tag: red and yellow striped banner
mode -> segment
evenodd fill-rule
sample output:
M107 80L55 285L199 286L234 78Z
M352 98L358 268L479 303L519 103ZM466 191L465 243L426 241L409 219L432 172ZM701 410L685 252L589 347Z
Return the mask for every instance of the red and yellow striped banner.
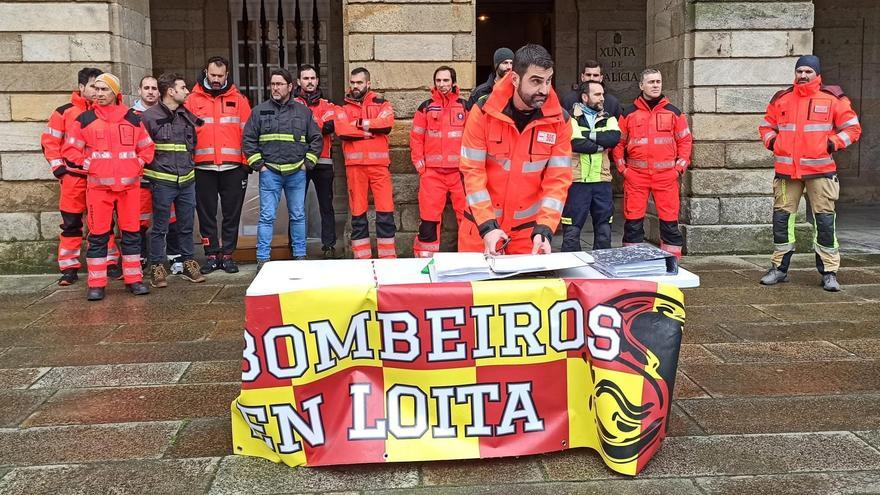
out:
M648 282L617 280L528 279L465 283L338 287L246 298L246 324L241 393L231 406L234 452L298 466L517 456L584 447L596 449L611 469L632 476L641 471L664 439L684 320L683 294L675 287Z

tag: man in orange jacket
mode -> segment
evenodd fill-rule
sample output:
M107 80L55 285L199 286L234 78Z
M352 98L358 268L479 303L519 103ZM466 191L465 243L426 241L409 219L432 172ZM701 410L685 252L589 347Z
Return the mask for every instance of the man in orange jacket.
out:
M549 253L551 236L559 224L568 189L572 181L571 158L571 127L568 114L564 112L552 87L553 61L546 49L538 45L530 44L519 49L514 55L512 71L496 83L490 96L472 107L465 129L461 150L460 169L463 176L467 206L459 230L459 250L483 252L494 255L501 254L500 244L506 243L506 254Z
M53 174L59 179L61 188L59 199L59 208L62 219L57 259L61 275L57 285L68 286L78 281L78 271L81 266L79 259L83 234L83 215L86 210L86 174L82 169L63 159L62 149L69 130L78 116L91 108L95 95L95 78L103 72L99 69L86 67L78 72L78 90L71 94L70 102L57 108L51 115L46 128L41 137L41 143L44 156L49 163ZM121 274L117 260L119 255L114 238L111 232L108 251L110 278L116 278Z
M241 148L243 128L251 114L251 108L247 98L241 94L229 78L229 61L223 57L215 56L209 59L202 78L198 81L184 106L205 123L197 129L197 145L194 153L196 181L197 211L200 233L207 260L201 268L203 275L221 269L229 273L239 272L233 256L237 243L239 226L249 173ZM219 234L216 219L217 215L218 195L222 214L222 221Z
M394 114L391 104L371 90L369 70L359 66L350 72L350 89L344 104L336 108L334 124L336 134L342 140L352 221L351 246L355 259L366 259L372 257L367 216L368 203L367 198L368 191L372 191L376 213L377 252L380 258L396 258L394 209L392 181L389 169L390 161L388 136L394 124Z
M307 177L306 188L310 182L314 184L321 218L321 235L323 256L328 259L337 259L335 213L333 205L334 188L334 172L331 154L332 135L334 131L334 125L335 105L323 97L317 71L313 65L304 64L299 67L297 86L294 92L294 98L308 107L311 111L314 119L321 131L323 138L322 150L316 166L312 169L306 171Z
M120 103L120 87L118 78L107 73L97 76L95 83L95 107L81 114L74 122L62 152L65 159L84 170L88 176L88 190L86 196L89 228L87 260L88 268L88 300L103 300L107 281L107 247L115 210L122 239L122 272L128 290L136 295L149 294L149 289L143 284L140 262L139 213L139 186L144 164L153 161L155 146L137 115Z
M633 106L624 110L619 120L621 139L613 151L614 160L624 179L624 226L623 245L629 245L644 242L644 223L649 193L653 195L660 223L660 248L680 258L682 254L683 240L678 223L680 205L679 180L690 163L693 139L685 115L662 94L662 75L657 69L647 69L642 72L639 85L642 93L636 99Z
M462 223L465 204L464 189L458 167L464 126L467 118L466 101L459 96L455 69L442 65L434 71L434 87L431 98L421 104L415 114L410 135L411 160L420 176L418 200L420 216L419 233L414 240L413 249L415 257L430 257L439 250L440 244L439 234L442 215L449 193L458 224Z
M759 129L764 145L773 152L775 159L773 233L775 249L771 259L772 266L760 281L764 286L788 281L787 273L795 244L794 225L799 202L804 192L809 197L813 215L815 232L814 243L816 266L821 276L824 290L835 292L841 289L836 275L841 262L835 228L836 218L835 203L840 194L836 165L831 153L847 148L859 139L862 130L857 115L840 87L822 85L820 58L807 54L796 61L794 85L777 93L772 99Z

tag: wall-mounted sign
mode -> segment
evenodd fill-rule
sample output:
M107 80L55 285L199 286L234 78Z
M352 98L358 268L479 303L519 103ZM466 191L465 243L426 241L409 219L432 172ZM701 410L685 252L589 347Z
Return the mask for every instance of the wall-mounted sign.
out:
M605 75L605 82L611 93L619 97L622 103L630 103L639 93L638 84L639 74L645 67L645 32L634 30L596 31L596 59L602 64Z

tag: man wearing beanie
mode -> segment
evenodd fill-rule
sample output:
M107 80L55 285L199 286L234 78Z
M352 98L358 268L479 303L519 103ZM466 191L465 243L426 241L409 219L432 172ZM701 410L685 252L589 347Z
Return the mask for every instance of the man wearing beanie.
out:
M92 109L81 114L74 122L62 151L64 159L83 169L88 174L86 199L88 212L87 220L89 229L87 258L88 272L88 300L103 300L107 279L107 250L114 210L121 233L122 269L124 280L129 291L136 295L149 294L149 289L143 284L140 262L139 211L139 186L144 164L153 161L154 145L137 114L121 104L119 78L105 72L95 78L95 104Z
M493 71L486 82L476 87L472 92L467 102L467 110L470 110L477 101L483 97L488 97L492 92L495 82L500 80L512 69L514 54L512 50L505 47L497 49L494 53L493 58Z
M760 281L764 286L788 281L787 273L795 245L795 219L799 202L804 192L809 197L814 221L814 244L816 267L822 277L821 284L826 291L837 292L841 288L836 276L841 262L835 230L835 202L839 196L839 184L836 167L832 154L854 144L860 137L861 127L850 101L839 86L827 86L822 83L820 59L813 55L804 55L796 61L794 85L775 94L768 106L765 117L758 129L766 149L773 151L775 163L773 223L774 252L771 258L772 266Z
M47 126L41 137L41 145L44 156L49 163L53 174L60 182L59 210L62 219L57 258L61 276L58 282L59 286L69 286L78 280L78 271L81 265L79 260L83 233L83 215L86 211L86 172L63 159L62 150L66 135L78 116L92 107L95 96L95 79L103 72L96 68L85 67L78 72L78 90L71 94L70 101L54 110L48 120ZM111 278L116 278L122 273L118 266L118 250L112 233L108 250Z
M199 229L207 261L201 268L203 275L222 268L226 273L235 273L239 270L232 256L237 245L240 219L250 171L241 148L243 128L251 113L251 108L247 98L241 93L229 78L229 61L220 55L209 58L202 78L197 83L184 106L205 123L197 129L197 142L194 154L195 165L196 212L199 220ZM217 222L218 197L223 220L219 229Z

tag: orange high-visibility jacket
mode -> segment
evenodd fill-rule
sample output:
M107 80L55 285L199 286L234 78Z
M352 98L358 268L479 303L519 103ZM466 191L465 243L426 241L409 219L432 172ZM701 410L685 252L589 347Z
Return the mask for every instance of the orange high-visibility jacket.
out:
M452 168L458 168L464 127L468 112L466 108L466 100L459 97L459 89L456 85L452 90L445 95L435 88L432 91L432 97L421 104L415 114L410 134L411 159L414 166L420 173L427 167Z
M205 89L201 80L186 100L185 107L205 123L197 129L197 145L193 155L197 168L203 169L216 167L216 170L224 170L247 163L242 151L242 134L244 126L251 114L251 108L247 98L240 93L234 84L229 83L225 89L218 91Z
M765 146L775 154L775 174L793 179L817 177L836 173L836 164L830 153L845 148L858 140L861 134L861 126L849 100L839 86L823 86L820 76L807 84L797 84L779 92L771 99L764 119L758 128Z
M690 165L693 138L684 114L664 97L652 108L640 95L634 102L634 106L624 110L619 120L621 135L620 141L613 151L614 160L618 167L618 171L623 173L626 168L636 168L651 173L674 169L681 173Z
M155 146L135 112L124 106L123 105L94 106L91 110L82 113L74 122L62 151L63 158L83 168L88 174L89 188L94 187L119 191L139 187L140 178L145 164L154 161Z
M46 128L41 136L41 144L44 156L49 163L53 173L57 178L67 172L79 175L85 175L84 171L72 164L65 164L62 155L62 148L68 131L72 126L75 119L82 113L90 108L91 102L82 97L79 91L75 91L71 94L70 102L57 108L50 116Z
M555 92L551 88L548 98L540 110L541 114L527 125L520 134L512 119L504 112L515 91L509 74L496 83L490 96L472 107L466 125L461 149L460 170L463 176L468 211L465 216L473 218L482 236L494 228L501 228L510 235L513 230L533 227L531 238L539 233L549 237L558 225L572 179L571 162L571 127L568 114L563 111Z
M388 136L394 124L394 115L392 105L388 102L370 90L360 102L347 96L344 105L336 107L334 120L335 132L342 141L342 145L346 166L365 165L390 165L389 142Z
M323 145L321 153L317 163L322 164L328 164L332 165L331 155L332 135L334 131L334 118L336 105L321 97L323 93L319 90L312 94L303 93L298 86L294 93L295 100L305 105L312 111L313 117L318 126L321 130L323 138Z

